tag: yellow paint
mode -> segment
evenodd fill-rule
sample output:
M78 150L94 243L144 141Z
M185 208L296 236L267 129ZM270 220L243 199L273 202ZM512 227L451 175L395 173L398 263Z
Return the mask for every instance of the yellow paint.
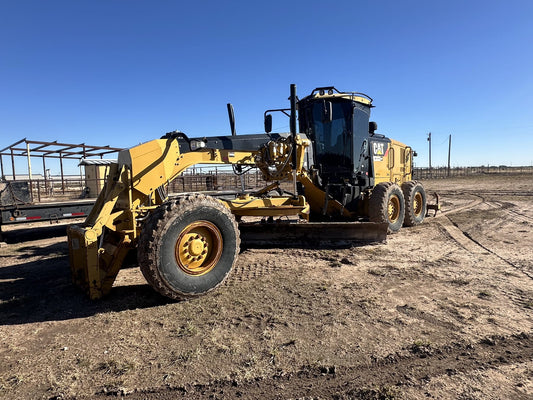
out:
M259 197L247 196L243 196L234 200L220 200L234 215L245 216L291 216L300 215L303 219L308 219L309 209L306 199L302 195L295 198L291 196Z
M213 149L202 149L181 154L177 140L160 139L151 141L121 152L117 163L111 165L107 181L84 225L68 227L69 257L73 280L88 293L91 298L99 298L110 291L116 276L129 249L135 248L139 233L136 219L151 211L166 200L155 194L158 187L163 186L191 166L198 164L239 164L256 165L262 172L267 182L291 178L295 167L296 178L305 188L306 196L266 196L267 190L252 196L243 196L233 200L219 200L236 216L297 216L308 220L310 211L351 218L353 214L315 185L304 169L305 151L310 142L296 136L296 166L292 166L290 139L270 143L255 151L240 151ZM176 248L176 260L182 269L192 275L207 273L213 265L213 261L222 245L213 231L205 224L185 231ZM411 162L412 152L410 148L393 140L387 152L373 161L376 179L375 183L391 180L400 183L411 179ZM352 100L370 105L370 100L349 95ZM334 98L348 95L328 95ZM215 255L211 255L214 247Z
M374 172L375 180L375 184L383 182L393 182L400 184L412 180L412 151L410 147L402 143L392 139L387 150L383 156L379 156L373 155Z

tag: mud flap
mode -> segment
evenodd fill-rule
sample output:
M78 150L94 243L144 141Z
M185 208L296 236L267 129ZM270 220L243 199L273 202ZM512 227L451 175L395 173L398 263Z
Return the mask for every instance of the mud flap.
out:
M357 243L377 243L386 241L388 227L387 223L356 222L320 223L304 223L283 222L279 223L241 223L239 227L241 236L241 243L243 247L314 247L321 246L341 247L350 246Z

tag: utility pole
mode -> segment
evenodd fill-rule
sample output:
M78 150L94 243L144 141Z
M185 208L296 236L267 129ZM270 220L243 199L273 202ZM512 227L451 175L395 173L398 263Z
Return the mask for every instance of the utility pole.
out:
M432 177L432 173L431 158L431 132L429 132L427 140L428 140L429 144L429 170L430 178Z
M451 140L452 136L450 133L449 137L449 141L448 158L448 165L447 176L450 177L450 163L451 145Z

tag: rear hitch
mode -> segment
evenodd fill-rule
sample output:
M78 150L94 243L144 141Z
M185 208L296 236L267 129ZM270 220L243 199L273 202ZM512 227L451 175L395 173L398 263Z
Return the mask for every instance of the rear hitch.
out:
M428 203L426 206L426 216L430 216L429 211L430 210L434 210L433 218L434 217L435 217L438 211L442 209L441 208L439 200L439 195L435 192L433 193L434 203Z

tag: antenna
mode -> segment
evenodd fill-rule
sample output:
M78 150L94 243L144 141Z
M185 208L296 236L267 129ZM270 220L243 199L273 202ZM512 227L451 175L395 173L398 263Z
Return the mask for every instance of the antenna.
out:
M431 157L431 132L429 132L427 140L428 140L429 144L429 170L430 178L432 178L432 174Z

